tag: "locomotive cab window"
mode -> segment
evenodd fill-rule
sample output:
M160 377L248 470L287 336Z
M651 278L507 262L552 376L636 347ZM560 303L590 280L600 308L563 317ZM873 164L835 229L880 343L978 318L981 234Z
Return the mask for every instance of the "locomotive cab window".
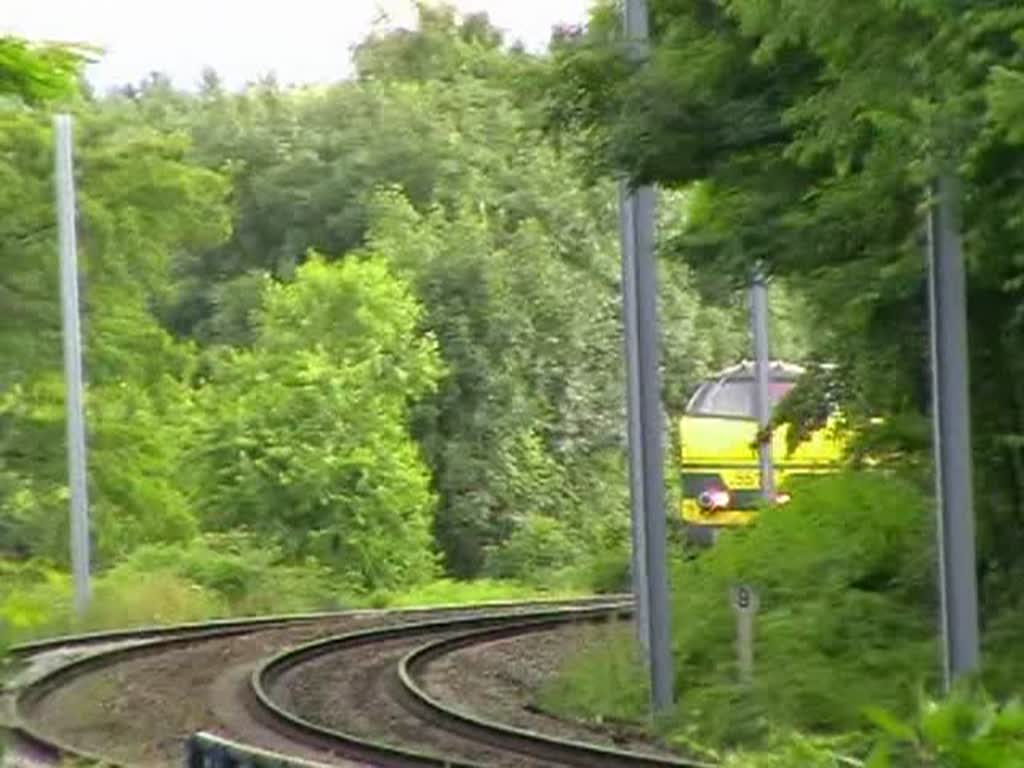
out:
M701 385L686 408L688 414L756 419L756 384L753 378L735 378L706 382ZM772 378L769 382L769 396L774 407L795 387L795 380Z

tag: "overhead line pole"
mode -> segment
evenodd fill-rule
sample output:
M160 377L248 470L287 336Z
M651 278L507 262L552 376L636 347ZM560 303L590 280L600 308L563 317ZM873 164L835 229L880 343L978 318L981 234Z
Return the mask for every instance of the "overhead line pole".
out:
M663 467L663 443L657 307L657 284L654 256L655 228L655 189L650 186L632 188L627 180L621 180L619 186L623 252L623 299L626 349L633 546L634 588L640 620L640 636L647 652L652 710L657 713L665 711L673 702L673 674L670 633L670 610L666 553L667 529ZM646 0L625 0L624 28L634 61L646 57L649 32Z
M55 175L59 238L64 364L65 373L67 446L70 500L70 551L74 585L74 607L79 616L87 610L90 600L90 560L85 425L77 263L76 211L74 183L71 116L58 114L54 119L55 135Z
M772 448L772 439L770 433L772 404L770 399L769 380L770 352L768 299L766 278L760 264L754 275L750 293L751 299L751 320L753 341L755 356L755 402L758 425L758 446L761 492L766 502L773 503L775 496Z
M631 575L635 606L635 622L638 639L645 655L650 653L649 603L646 536L644 520L644 475L642 443L643 433L641 422L641 400L639 374L636 267L637 233L638 218L635 214L640 209L642 220L649 207L638 203L629 187L628 180L619 181L621 242L622 252L622 280L627 386L627 422L628 430L632 549L631 554Z
M980 661L975 538L972 488L972 461L969 404L968 345L966 313L966 276L957 218L958 184L953 174L944 174L933 184L928 226L928 273L933 395L933 437L937 507L937 529L944 675L947 690L954 681L975 671Z

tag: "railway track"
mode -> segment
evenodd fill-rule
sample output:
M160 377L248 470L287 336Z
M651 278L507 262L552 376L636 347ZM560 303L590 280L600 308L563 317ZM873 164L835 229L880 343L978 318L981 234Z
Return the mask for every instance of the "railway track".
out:
M664 754L630 751L488 720L430 690L436 664L453 661L461 651L504 641L531 642L530 638L587 623L615 621L629 615L626 600L604 598L565 602L502 604L473 609L428 609L406 612L363 612L285 617L59 639L16 648L16 654L28 660L52 652L98 648L20 688L13 699L15 740L46 761L70 756L111 765L147 764L147 760L125 761L45 728L45 710L62 707L62 692L93 677L134 668L140 673L167 658L172 670L208 656L223 660L224 683L190 690L183 681L182 696L205 696L219 686L237 714L235 722L214 716L214 728L200 727L187 739L188 765L199 767L354 765L397 766L598 766L669 766L693 768L701 764ZM234 666L230 653L246 643L249 660ZM186 746L179 738L177 765ZM266 654L273 647L288 649Z

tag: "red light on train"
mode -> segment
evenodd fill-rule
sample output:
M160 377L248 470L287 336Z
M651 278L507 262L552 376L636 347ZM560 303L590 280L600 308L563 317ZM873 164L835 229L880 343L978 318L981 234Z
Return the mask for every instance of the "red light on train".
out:
M716 488L711 488L702 492L698 498L698 503L701 508L708 511L727 508L731 504L732 498L728 490Z

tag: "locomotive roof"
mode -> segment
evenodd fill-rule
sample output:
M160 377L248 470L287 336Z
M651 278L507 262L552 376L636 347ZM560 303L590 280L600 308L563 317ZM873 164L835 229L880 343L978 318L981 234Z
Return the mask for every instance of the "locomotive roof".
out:
M755 361L744 360L739 363L720 370L705 379L709 381L721 381L749 379L755 376ZM807 366L779 360L774 360L769 363L772 377L778 380L795 380L808 371ZM828 370L835 369L835 364L816 364L812 366Z

